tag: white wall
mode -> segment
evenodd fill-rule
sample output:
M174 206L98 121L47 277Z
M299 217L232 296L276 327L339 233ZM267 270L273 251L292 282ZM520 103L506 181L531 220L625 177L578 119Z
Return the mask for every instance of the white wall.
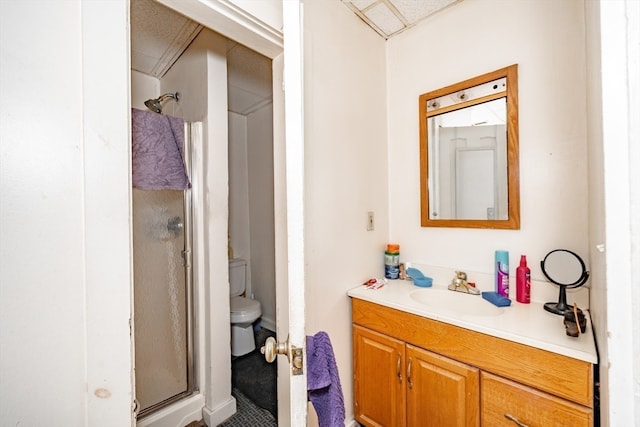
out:
M247 116L248 161L249 195L250 228L251 234L250 244L251 262L251 292L261 304L262 310L261 325L275 331L276 322L275 283L274 185L273 106L270 104Z
M282 2L279 0L263 0L259 1L251 0L229 0L229 1L248 13L259 19L266 24L275 29L281 31L283 22L282 15Z
M273 142L273 107L268 105L246 117L229 111L229 228L234 257L248 260L249 264L247 292L260 302L262 311L261 325L275 332L276 321L275 284L274 195Z
M130 203L129 150L130 135L127 9L126 2L49 2L27 3L13 1L0 3L0 89L3 101L0 106L0 194L0 343L0 423L4 426L122 426L131 425L132 385L132 354L129 323L132 291L129 216Z
M229 111L229 220L229 235L234 257L249 260L251 256L251 246L250 242L251 236L249 202L249 178L247 144L247 117Z
M1 419L8 424L41 424L51 415L57 425L79 425L84 418L83 391L85 350L83 299L84 287L82 270L71 259L83 259L83 158L82 149L81 70L68 71L63 67L51 67L47 71L36 69L22 70L15 62L7 68L2 67L2 124L2 299L2 414ZM21 49L24 44L35 42L34 38L16 39L14 35L23 33L34 34L50 10L43 10L40 16L31 16L21 29L16 18L30 16L16 4L3 5L2 63L13 55L27 63L32 60ZM37 48L40 60L56 63L77 62L81 56L75 34L80 24L78 8L69 4L63 10L76 20ZM65 98L70 101L65 109L51 108L49 102L29 103L44 96L50 99ZM44 92L28 83L42 79L41 74L58 83ZM53 54L57 42L68 43L75 48L66 50L56 59ZM64 402L51 396L46 390L57 389L57 394L74 397ZM41 385L30 390L20 384L38 381Z
M144 104L145 101L149 99L155 98L161 95L160 90L160 80L156 78L134 70L131 70L131 107L142 110L147 110L147 108Z
M601 71L599 7L598 2L587 2L585 12L587 35L586 43L587 49L587 84L588 108L587 113L589 161L589 234L590 238L592 270L590 279L592 284L591 297L592 321L597 343L606 343L607 319L607 296L606 263L604 253L593 249L598 245L602 245L606 237L605 230L604 170L603 166L602 117ZM609 417L606 409L609 405L608 393L609 381L606 369L600 369L601 397L601 425L605 426L609 425ZM602 366L606 366L609 358L608 353L608 346L600 344L598 354Z
M281 54L283 45L282 34L282 0L215 0L204 2L200 0L156 0L162 4L173 9L228 38L251 48L257 52L271 58Z
M389 193L390 239L401 244L401 258L422 264L448 268L453 276L454 269L492 274L494 251L499 249L509 250L511 257L510 268L513 275L521 254L527 255L533 279L543 279L538 262L552 249L565 248L574 250L588 261L586 137L584 14L582 1L544 2L533 1L501 2L482 0L464 0L429 18L414 28L390 39L387 45L387 67L389 126ZM521 229L516 231L437 228L420 227L418 129L418 95L460 81L507 66L518 63Z
M388 186L384 40L338 1L306 1L304 5L304 80L305 180L304 184L306 287L306 333L310 336L323 329L330 335L336 356L343 389L348 420L353 418L352 349L350 301L345 292L369 278L383 276L383 254L388 235ZM375 211L375 231L366 231L367 211Z
M640 248L640 173L637 168L640 158L640 150L637 143L640 130L637 118L640 114L640 96L638 76L640 72L640 52L637 47L640 36L640 4L634 0L615 2L586 2L588 77L588 100L590 216L589 229L593 270L592 310L596 337L599 342L602 424L611 426L640 425L640 361L637 356L640 352Z

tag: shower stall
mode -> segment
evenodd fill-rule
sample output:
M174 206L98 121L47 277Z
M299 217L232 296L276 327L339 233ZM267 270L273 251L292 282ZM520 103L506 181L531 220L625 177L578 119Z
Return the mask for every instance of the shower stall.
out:
M163 132L155 127L155 123L168 117L157 113L134 111L139 116L144 116L144 126L151 124L152 128L137 131L134 113L133 145L133 166L134 178L133 203L134 322L136 400L138 420L192 394L196 389L194 367L194 327L192 256L192 191L188 182L191 166L192 139L191 124L184 123L184 142L179 161L184 165L184 174L187 180L187 189L164 188L185 185L159 185L149 184L136 187L136 166L142 168L140 161L136 161L136 139L139 132L151 135L152 141L138 150L146 154L164 133L174 136L175 132ZM161 179L171 175L171 171L157 170L159 165L151 165L155 172L161 174Z
M155 407L192 391L192 372L190 336L189 278L189 252L185 243L188 229L183 220L186 204L182 192L177 190L133 190L134 288L135 338L136 396L139 407L138 415L143 416Z

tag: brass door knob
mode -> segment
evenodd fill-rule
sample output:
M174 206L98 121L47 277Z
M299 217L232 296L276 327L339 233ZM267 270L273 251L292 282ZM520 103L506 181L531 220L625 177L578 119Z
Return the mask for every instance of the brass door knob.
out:
M272 336L266 339L264 346L262 346L260 351L264 355L267 362L272 363L275 359L278 354L285 354L289 360L289 340L287 337L287 341L282 343L278 343Z
M304 366L303 355L303 349L290 345L289 337L287 337L287 341L280 343L276 341L272 336L266 339L264 346L262 346L260 351L264 355L267 362L271 363L275 360L277 355L280 354L286 355L288 360L291 365L291 371L292 375L302 375Z

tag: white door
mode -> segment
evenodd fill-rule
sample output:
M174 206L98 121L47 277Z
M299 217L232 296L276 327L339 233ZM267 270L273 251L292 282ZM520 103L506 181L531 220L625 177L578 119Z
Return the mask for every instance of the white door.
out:
M304 157L302 83L302 6L297 1L283 1L284 54L274 59L274 117L284 117L284 123L274 120L274 150L276 178L275 186L276 232L276 291L277 337L280 342L289 340L289 345L304 349L306 337L304 327L305 310L304 287L304 222L303 199L304 177ZM278 362L278 418L280 426L306 426L307 393L306 368L299 374L292 374L292 364L284 357L280 356ZM286 75L284 83L280 79Z
M495 219L496 205L496 181L495 148L456 148L455 187L455 196L456 219Z

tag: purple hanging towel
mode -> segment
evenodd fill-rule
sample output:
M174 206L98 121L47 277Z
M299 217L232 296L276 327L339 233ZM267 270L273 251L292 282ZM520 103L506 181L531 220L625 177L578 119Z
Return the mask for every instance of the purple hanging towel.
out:
M307 384L308 396L312 403L317 414L320 427L345 427L345 412L344 399L334 353L328 334L321 331L312 336L306 336L307 354Z
M133 187L146 190L161 190L165 189L184 190L190 188L190 183L185 170L184 157L184 119L168 116L136 109L132 109L132 175Z

